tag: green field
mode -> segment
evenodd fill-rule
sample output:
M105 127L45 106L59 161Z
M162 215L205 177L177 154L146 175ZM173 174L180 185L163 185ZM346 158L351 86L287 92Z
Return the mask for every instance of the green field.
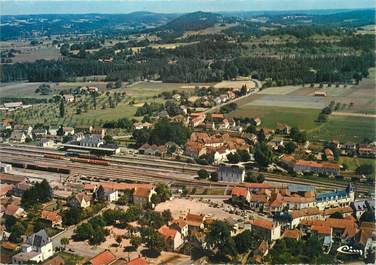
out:
M274 129L278 122L286 124L290 126L294 126L307 131L309 139L314 140L332 140L334 139L343 142L349 141L360 142L365 138L374 139L376 124L376 119L372 118L343 116L330 116L328 121L324 123L319 123L315 122L319 114L320 110L314 109L287 108L283 107L255 106L249 105L240 105L238 109L230 114L231 117L260 117L262 121L262 125L261 126Z
M239 107L236 111L232 112L230 116L235 117L260 117L262 121L262 126L273 129L275 128L278 122L286 124L293 127L298 127L302 129L309 130L314 128L317 126L314 121L317 117L320 111L316 109L302 109L296 108L274 107L244 105Z
M357 142L361 142L365 138L374 139L375 133L376 119L372 118L355 117L345 116L330 116L328 121L321 124L316 128L312 130L308 131L309 138L316 140L337 140L343 142L350 141Z

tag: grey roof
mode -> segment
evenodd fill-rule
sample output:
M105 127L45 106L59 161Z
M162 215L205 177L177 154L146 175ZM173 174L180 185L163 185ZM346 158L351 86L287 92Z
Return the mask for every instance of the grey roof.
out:
M99 135L87 135L84 139L80 140L80 145L85 144L83 143L88 144L98 144L104 141L102 139Z
M219 170L220 173L229 174L242 174L242 173L244 170L244 168L237 166L230 166L220 165Z
M39 248L47 244L50 240L45 230L43 229L33 234L27 239L27 244L28 244L34 247Z
M321 201L326 201L338 198L346 198L348 196L348 192L347 194L346 190L336 190L338 191L328 192L318 193L316 196L316 201L320 202Z
M288 190L291 192L300 192L315 191L315 187L310 185L294 184L288 184Z
M352 205L354 210L357 211L362 211L367 209L367 207L366 200L357 200L353 202Z

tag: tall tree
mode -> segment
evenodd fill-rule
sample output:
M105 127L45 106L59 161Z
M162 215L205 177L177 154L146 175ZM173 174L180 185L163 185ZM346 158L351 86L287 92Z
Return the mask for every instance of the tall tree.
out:
M63 97L60 101L59 110L60 117L63 118L65 114L65 105Z

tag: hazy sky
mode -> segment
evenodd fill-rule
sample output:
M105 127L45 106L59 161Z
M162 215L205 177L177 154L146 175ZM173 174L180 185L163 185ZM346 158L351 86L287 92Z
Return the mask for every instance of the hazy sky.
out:
M174 12L178 13L198 11L198 10L215 12L222 11L249 11L272 10L293 10L316 9L368 8L376 6L374 0L101 0L82 0L80 1L74 0L0 0L0 15L32 14L55 13L127 13L137 11L146 11L172 13Z

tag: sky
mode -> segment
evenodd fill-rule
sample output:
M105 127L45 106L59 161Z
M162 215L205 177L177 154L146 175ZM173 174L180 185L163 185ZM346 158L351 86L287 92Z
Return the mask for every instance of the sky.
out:
M0 15L38 14L87 13L128 13L136 11L147 11L165 13L181 13L199 11L217 12L222 11L249 11L290 10L334 9L373 8L375 8L375 0L101 0L103 1L95 0L0 0Z

